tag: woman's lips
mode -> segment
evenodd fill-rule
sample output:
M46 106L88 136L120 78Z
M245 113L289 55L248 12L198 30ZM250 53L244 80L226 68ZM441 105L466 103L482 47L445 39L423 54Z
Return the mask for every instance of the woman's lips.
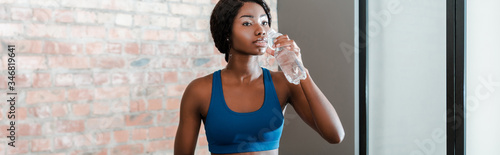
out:
M254 44L260 47L266 47L267 45L267 41L255 41Z

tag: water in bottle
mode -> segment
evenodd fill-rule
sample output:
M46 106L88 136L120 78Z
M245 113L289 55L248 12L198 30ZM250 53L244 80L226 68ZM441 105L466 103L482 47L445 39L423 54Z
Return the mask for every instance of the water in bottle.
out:
M307 75L303 66L302 62L299 60L294 52L289 50L285 48L273 48L274 42L276 38L282 35L282 34L277 32L272 29L268 31L268 47L275 51L274 55L277 62L289 82L297 85L301 82L299 81L306 79Z

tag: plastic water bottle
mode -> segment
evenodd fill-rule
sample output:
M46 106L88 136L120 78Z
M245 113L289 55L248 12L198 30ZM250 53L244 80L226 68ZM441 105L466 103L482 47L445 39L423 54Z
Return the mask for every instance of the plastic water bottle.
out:
M274 44L274 40L278 37L282 35L282 34L275 31L275 30L272 29L268 31L268 47L275 51L274 55L277 62L289 82L297 85L301 82L299 81L306 79L307 75L305 71L304 67L301 61L299 60L294 52L289 50L285 48L276 48L276 49L272 47Z

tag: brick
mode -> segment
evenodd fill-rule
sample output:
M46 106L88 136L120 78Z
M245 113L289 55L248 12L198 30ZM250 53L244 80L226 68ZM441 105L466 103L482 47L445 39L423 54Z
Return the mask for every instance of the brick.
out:
M147 26L151 25L150 16L144 15L134 15L134 26Z
M164 127L151 127L147 130L149 130L148 135L149 139L157 139L162 138L164 137L164 133L165 131Z
M171 138L176 136L176 134L178 126L166 126L165 129L165 137L167 138Z
M51 107L49 106L42 106L38 107L32 107L28 109L28 111L33 117L38 118L46 118L51 117Z
M143 114L139 114L127 115L125 117L125 122L126 126L140 126L151 125L153 121L153 116L152 114L144 113Z
M106 28L101 26L88 26L87 29L87 37L94 38L105 38L107 33L106 32Z
M151 25L158 27L165 27L167 24L167 20L165 16L151 16L152 21L151 19L150 23L151 21Z
M140 12L146 12L157 13L164 14L168 13L168 5L165 3L151 2L147 2L139 1L136 3L137 7L137 11Z
M135 140L143 140L147 139L147 134L148 130L146 129L134 129L132 133L132 139Z
M125 26L131 26L132 24L132 15L128 14L117 14L115 19L115 23L116 25Z
M64 101L65 96L65 92L62 90L35 90L33 91L28 91L27 94L26 99L26 103L30 104L37 103L42 103L59 102Z
M132 88L132 98L139 98L144 97L148 98L153 97L161 97L165 95L165 90L163 85L158 85L154 86L136 86Z
M7 40L9 41L4 41L5 45L15 45L15 52L20 53L41 53L42 51L42 49L43 41L37 40ZM4 48L7 49L7 47Z
M136 35L134 31L130 29L126 28L113 28L109 30L109 38L112 39L119 39L126 40L135 39L136 37Z
M148 110L159 110L163 109L162 100L163 99L151 99L149 100L148 101Z
M205 155L210 154L209 149L207 148L200 148L196 150L195 155Z
M9 17L7 12L5 8L5 6L0 6L0 19L7 20L8 20Z
M145 40L165 40L170 41L175 39L175 31L167 30L144 30L144 32L142 34L142 39Z
M46 41L45 44L45 46L43 50L44 53L55 54L77 54L82 53L83 45L81 44L72 43L64 42L58 42Z
M144 153L144 148L143 144L139 144L141 143L137 144L121 145L116 147L111 150L111 154L140 154Z
M108 117L100 117L87 119L86 126L87 128L105 130L103 129L108 129L123 128L124 124L124 120L123 116L119 115L114 115L116 116Z
M181 26L181 18L177 17L171 17L167 18L167 27L170 28L180 28Z
M87 54L102 54L104 51L104 43L100 42L90 42L92 43L88 43L84 46L86 46L85 49L85 50Z
M39 24L30 24L26 26L26 32L25 34L32 37L54 38L64 38L68 37L67 33L67 29L66 26L59 25Z
M67 120L65 121L58 121L54 123L55 131L59 133L66 133L77 132L81 132L85 130L85 121L83 120Z
M170 98L168 99L167 100L167 108L165 109L169 110L173 110L180 109L180 99L176 98Z
M72 89L68 90L68 101L79 101L86 100L88 101L93 100L94 96L94 90L92 89L85 89L81 88L83 89Z
M107 155L108 149L106 148L101 149L95 148L92 149L84 148L85 149L75 150L70 153L70 155Z
M33 123L29 124L17 124L16 122L16 135L17 137L24 136L38 136L42 134L41 126L42 125Z
M146 78L146 74L143 72L135 72L137 73L132 73L130 76L130 84L141 84L145 83Z
M63 136L61 137L55 137L54 140L54 148L55 150L69 148L73 146L73 139L69 136Z
M32 6L40 6L44 7L51 8L61 7L59 3L59 0L50 0L38 1L34 0L36 1L29 1L29 4Z
M178 41L185 42L189 42L196 43L205 42L206 38L207 38L207 34L206 33L198 32L179 32Z
M126 73L112 73L111 76L111 80L113 85L119 85L128 84L129 82L128 74Z
M139 54L139 45L136 43L129 43L125 44L124 48L124 52L128 54L137 54L135 55Z
M164 76L164 83L177 83L178 79L177 74L177 72L165 72L163 76Z
M141 100L135 100L130 102L130 112L138 112L145 111L146 109L146 102L144 100L140 99Z
M158 113L156 118L157 120L157 124L177 124L179 120L179 112L173 111L166 111L162 113Z
M106 85L111 83L110 77L109 73L94 73L93 80L94 78L94 84L97 85Z
M168 17L167 20L168 21L166 26L169 28L180 28L181 24L181 18L177 17Z
M129 82L128 73L123 72L121 73L112 73L111 76L112 84L115 85L119 85L128 84Z
M198 146L207 146L208 144L207 140L205 136L200 136L199 138L198 136L197 145Z
M127 142L129 138L129 131L125 130L120 130L118 131L114 131L114 139L116 143L118 143Z
M45 151L50 150L52 146L51 139L35 139L31 141L32 149L30 150L34 152Z
M101 0L93 0L81 1L65 0L61 0L60 3L63 6L73 8L87 8L102 9L101 2Z
M192 81L196 78L197 78L197 74L191 71L192 72L180 72L179 75L179 83L188 83Z
M113 68L124 68L125 66L125 61L123 58L119 57L98 57L96 58L92 58L91 60L93 63L93 67L96 68L112 69Z
M76 87L77 86L87 86L92 85L94 80L92 74L90 73L75 73L77 74L73 74L73 79Z
M57 74L55 78L55 86L61 87L66 86L72 86L74 85L73 78L73 74Z
M187 86L186 84L179 84L177 85L173 85L167 86L167 96L173 97L177 96L181 96L182 95L184 91Z
M201 124L200 126L199 135L205 135L205 129L204 124Z
M119 98L128 97L130 92L128 86L123 86L121 87L109 87L97 88L96 91L95 95L95 99L110 99Z
M32 16L33 18L33 13L31 9L29 8L13 8L9 9L11 10L11 16L13 20L31 20Z
M15 58L17 62L23 62L21 63L16 63L16 71L17 69L21 70L26 69L26 70L31 69L47 69L46 60L44 56L17 56L16 54L16 58ZM4 62L7 62L7 56L4 56Z
M19 74L21 75L16 75L14 80L15 82L15 87L18 88L22 88L31 87L31 83L30 78L31 80L31 75L27 74ZM7 76L3 77L1 78L7 79ZM5 81L4 83L6 83Z
M17 113L16 115L16 119L19 120L25 120L27 117L28 111L27 113L27 108L23 107L16 107L16 113Z
M119 113L128 112L129 110L128 106L128 102L122 101L111 101L107 102L97 102L93 104L93 113L97 115L102 114Z
M81 69L90 68L89 61L87 57L77 56L55 56L53 57L49 57L49 66L54 69L55 68L75 69Z
M111 13L97 13L97 19L99 24L103 24L110 25L114 24L115 20L115 15Z
M73 104L72 107L73 108L72 113L76 116L85 116L89 114L90 112L90 105L88 104Z
M70 10L55 10L53 14L54 14L54 18L56 22L68 23L73 22L75 21L74 12L73 12Z
M76 135L71 137L73 142L74 147L77 147L88 146L92 145L92 141L93 139L92 135L88 134L83 134L79 135Z
M73 38L105 38L107 33L106 28L101 26L73 26L69 29L71 29L70 33Z
M105 145L110 143L111 139L111 132L107 132L105 133L96 133L95 136L95 144L98 145Z
M201 14L200 13L201 8L195 5L185 4L171 4L171 8L172 8L171 12L176 15L192 16L196 16Z
M189 60L190 59L184 58L165 58L161 60L161 64L162 68L170 68L174 69L185 68L191 68L192 66Z
M148 72L148 75L147 80L148 84L161 84L162 82L162 74L158 72Z
M191 18L186 18L182 20L182 28L187 29L194 30L196 26L196 20Z
M109 114L112 107L112 106L107 103L94 103L93 106L93 114L97 115L102 114Z
M166 150L173 149L174 145L174 141L172 140L159 140L155 141L152 141L148 143L147 147L147 151L150 152L154 152Z
M113 53L117 54L121 53L122 47L123 46L119 43L108 43L106 50L109 53Z
M30 141L28 140L16 140L16 147L10 147L10 145L8 150L7 148L7 154L22 154L27 153L31 150L29 149Z
M109 10L107 9L111 10L128 11L132 11L134 8L135 1L129 0L108 0L106 1L102 1L103 8Z
M200 19L196 20L196 29L199 30L208 30L210 27L210 23L208 19Z
M67 112L67 105L63 104L53 104L52 107L52 117L62 117L66 116Z
M89 11L77 11L76 14L76 22L81 23L96 23L97 21L97 14L95 12Z

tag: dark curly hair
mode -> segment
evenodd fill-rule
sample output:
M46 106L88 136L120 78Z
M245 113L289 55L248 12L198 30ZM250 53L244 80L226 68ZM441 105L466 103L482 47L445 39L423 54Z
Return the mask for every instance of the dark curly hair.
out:
M219 1L214 8L211 15L210 22L210 28L211 32L215 45L220 52L225 54L225 59L228 63L229 52L230 48L232 31L234 19L238 12L245 2L253 2L258 4L262 6L268 18L269 23L271 23L271 15L270 10L267 4L262 0L219 0ZM271 24L268 25L271 27Z

